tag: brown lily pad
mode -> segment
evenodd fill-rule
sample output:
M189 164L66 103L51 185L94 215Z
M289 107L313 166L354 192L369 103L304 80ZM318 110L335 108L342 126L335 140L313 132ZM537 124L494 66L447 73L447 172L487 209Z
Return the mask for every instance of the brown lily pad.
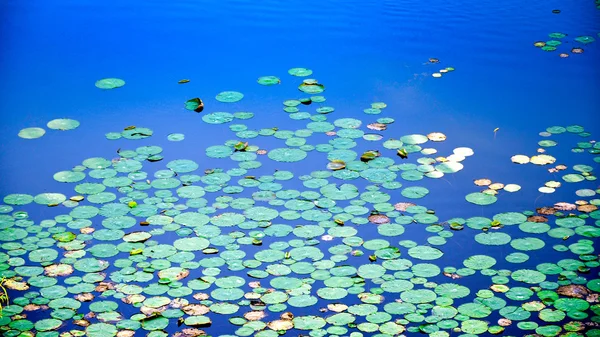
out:
M415 206L416 206L416 204L408 202L399 202L401 203L396 203L394 206L395 210L404 212L406 211L408 207Z
M488 186L488 188L492 190L499 190L503 189L505 185L501 183L493 183Z
M557 289L557 293L560 295L569 297L582 298L586 297L590 292L589 289L584 286L580 285L570 284L572 285L561 286Z
M551 207L540 207L542 208L537 208L536 210L538 214L547 215L553 215L556 211L556 209Z
M198 316L203 315L209 312L210 311L209 307L204 305L198 304L190 304L183 306L182 309L187 315L194 316Z
M348 306L344 304L339 303L336 303L332 304L328 304L327 307L330 310L336 312L342 312L348 309Z
M78 326L84 327L88 327L91 323L89 321L82 319L77 319L79 320L74 320L73 323L74 324Z
M443 272L443 275L452 279L457 279L461 278L461 276L455 273Z
M206 332L202 330L195 328L187 328L173 334L173 337L191 337L206 336Z
M387 129L387 125L382 123L370 123L372 124L368 124L367 127L369 129L379 131L383 131Z
M75 299L81 302L88 302L92 301L95 297L92 293L83 293L75 295Z
M119 330L116 336L119 337L133 337L135 335L135 331L133 330Z
M140 311L144 314L149 318L151 317L159 314L166 310L168 307L168 305L164 305L164 306L156 308L152 308L145 306L140 307Z
M208 300L211 297L208 294L204 293L198 293L193 295L193 298L200 301Z
M491 184L493 182L489 179L485 178L481 178L481 179L474 180L474 184L478 186L487 186Z
M268 323L267 326L269 328L276 331L284 330L289 330L293 328L294 326L293 322L290 320L285 320L281 319L279 320L275 320Z
M445 134L438 132L434 132L429 134L428 133L427 138L430 140L436 142L440 142L446 140L446 138L447 138Z
M82 234L90 234L94 232L95 230L94 228L90 227L84 227L86 228L81 228L80 231Z
M29 285L25 282L15 281L17 280L11 279L5 279L3 285L4 287L8 289L21 291L25 291L29 289Z
M561 211L568 211L575 210L577 206L574 204L569 203L565 202L559 202L554 205L554 209Z
M598 207L594 205L590 204L585 204L587 205L582 205L577 207L577 210L584 213L589 213L594 211L598 209Z
M498 320L498 325L505 327L510 326L512 323L513 322L509 319L505 318L502 318Z
M28 304L23 307L24 312L25 311L34 311L39 310L43 307L42 306L35 304Z
M535 215L536 216L531 216L527 218L527 221L530 222L540 223L544 223L548 221L548 218L547 218L543 216Z
M255 311L246 312L243 317L249 321L258 321L262 319L266 316L265 312L261 310L253 310Z
M388 216L381 214L373 214L368 217L368 219L371 223L378 224L385 224L390 222L390 220Z
M71 274L75 271L74 270L72 266L67 264L54 264L47 266L44 268L44 272L46 276L52 277L61 276L66 276Z

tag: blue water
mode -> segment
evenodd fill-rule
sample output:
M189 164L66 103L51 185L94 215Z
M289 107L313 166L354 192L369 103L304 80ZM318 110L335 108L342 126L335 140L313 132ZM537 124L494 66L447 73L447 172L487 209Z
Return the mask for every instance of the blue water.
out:
M476 153L464 161L465 169L442 180L403 182L405 186L426 186L432 193L417 202L435 210L440 219L476 216L491 217L498 212L531 210L560 201L573 201L580 186L562 186L555 194L540 194L536 189L549 180L560 180L560 175L550 175L544 167L511 164L510 157L516 154L535 155L540 132L553 125L581 125L596 138L600 129L600 41L585 45L572 41L577 36L588 35L600 40L600 12L592 0L533 2L449 1L266 1L133 1L126 3L118 1L3 1L0 5L0 114L0 194L55 192L73 195L72 187L52 180L53 173L67 170L89 157L117 158L117 150L145 145L163 146L165 159L157 164L144 164L148 173L163 168L169 160L184 158L200 163L199 171L232 164L205 157L204 148L236 138L226 125L211 126L201 121L201 115L184 109L183 103L194 96L204 99L205 113L217 111L254 111L255 118L242 122L252 129L271 127L296 130L305 123L291 123L280 102L303 95L295 89L302 81L287 74L289 67L307 67L314 71L313 77L326 86L327 105L336 109L330 120L351 116L371 122L381 116L392 117L396 120L383 134L388 138L439 131L447 135L448 141L435 145L442 154L459 146L471 147ZM464 203L464 195L481 190L471 182L483 177L524 186L520 193L503 193L494 205L482 207ZM27 140L16 137L21 128L44 125L53 118L76 118L82 125L74 131L49 131L41 139ZM443 251L460 249L464 255L483 254L502 257L507 252L471 244L474 233L466 233L443 246ZM271 174L275 168L293 170L297 177L326 167L323 153L299 165L266 162L259 174ZM153 137L140 141L108 141L103 134L133 125L154 129ZM589 158L568 152L577 136L558 135L560 163L596 165ZM533 46L535 41L547 41L552 31L569 34L556 52L545 52ZM120 89L104 91L93 86L96 80L108 77L120 77L128 83ZM218 103L214 95L226 90L242 91L246 97L236 104ZM208 334L226 334L235 331L221 318L215 316ZM257 77L274 74L282 79L282 85L265 87L256 84ZM361 111L379 100L389 105L380 116L366 115ZM61 211L31 207L31 218L53 216ZM535 265L547 260L532 253L530 261L518 267L535 269ZM574 47L584 47L584 53L561 58L557 55ZM186 134L183 142L167 142L167 135L174 132ZM449 66L457 70L435 79L430 74ZM421 228L410 239L423 243L427 233ZM456 265L449 254L437 262L441 266ZM265 148L277 147L261 138L252 141ZM477 287L477 279L464 278L464 284ZM513 325L509 330L514 336L524 333ZM496 268L510 267L501 257ZM314 309L303 309L296 312L314 315ZM428 64L428 58L439 58L440 64ZM137 312L123 305L124 315ZM365 233L362 238L375 238L378 233ZM187 77L192 82L182 85L176 82ZM370 149L363 141L356 151ZM549 246L544 254L557 254ZM249 257L257 248L246 248ZM302 188L298 181L289 188ZM169 332L178 330L172 323Z
M401 126L400 133L441 130L459 144L478 142L478 153L503 159L537 140L537 133L547 126L569 122L585 125L590 132L597 130L599 57L597 44L588 45L584 54L561 60L556 53L546 53L532 46L533 42L547 39L547 34L556 31L575 35L595 35L599 30L598 12L591 1L570 4L557 15L550 12L563 4L510 2L502 4L479 2L451 5L446 2L433 2L425 6L414 3L376 2L372 3L298 2L252 4L247 2L122 4L110 3L34 3L8 2L2 8L1 110L5 117L0 127L3 189L25 191L47 183L47 177L65 165L35 165L39 162L72 165L60 156L102 150L98 136L126 125L164 126L158 133L182 132L191 137L203 128L195 116L183 110L182 102L195 95L208 101L223 89L246 92L245 106L262 115L269 115L274 124L281 124L288 118L279 112L280 97L290 97L290 88L256 88L255 78L269 74L279 75L295 65L313 68L316 78L328 85L327 98L347 115L359 114L371 101L385 101ZM75 117L84 126L72 133L44 138L44 142L30 142L14 137L21 128L38 125L57 117ZM120 77L128 82L122 91L100 92L93 85L97 78ZM440 66L454 66L458 71L440 79L429 78L438 65L423 65L431 56L441 59ZM193 82L181 87L175 81L189 77ZM501 128L494 143L491 129ZM492 176L490 171L495 165L480 168Z

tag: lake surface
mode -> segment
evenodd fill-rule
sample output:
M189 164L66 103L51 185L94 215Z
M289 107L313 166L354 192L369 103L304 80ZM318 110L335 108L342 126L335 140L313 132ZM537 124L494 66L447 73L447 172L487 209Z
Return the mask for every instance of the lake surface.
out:
M409 336L600 336L598 239L600 235L599 184L595 178L600 158L600 117L600 5L597 1L549 2L284 1L237 1L103 1L5 1L1 4L0 103L0 271L9 299L2 302L1 332L6 336L199 336Z

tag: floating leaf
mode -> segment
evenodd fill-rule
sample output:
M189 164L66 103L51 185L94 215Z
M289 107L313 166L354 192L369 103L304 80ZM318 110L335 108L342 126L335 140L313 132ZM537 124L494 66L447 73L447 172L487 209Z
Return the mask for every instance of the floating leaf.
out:
M264 76L259 78L258 78L257 82L262 85L268 86L273 85L280 84L281 82L282 81L278 78L274 76Z
M425 196L429 193L429 190L423 187L409 187L404 189L401 193L404 197L412 199L416 199L421 198Z
M77 121L72 119L55 119L47 123L47 127L50 129L59 130L69 130L76 129L81 124Z
M345 162L341 160L334 160L330 162L329 162L327 166L328 169L335 171L339 170L343 170L346 166Z
M465 199L469 202L478 205L489 205L494 203L497 201L497 197L485 193L475 192L476 193L471 193L466 196Z
M315 83L308 83L304 82L297 88L301 91L308 94L317 94L321 93L325 90L325 86L323 84Z
M204 108L204 104L202 100L199 98L194 98L187 100L185 103L185 109L192 111L198 112L202 112Z
M244 96L242 93L233 91L226 91L219 93L216 97L217 101L228 103L231 103L240 101Z
M25 139L34 139L42 137L45 133L46 132L44 129L37 127L29 127L31 128L26 128L19 131L18 136Z
M115 78L106 78L104 79L98 80L95 84L96 87L102 89L112 89L121 87L125 85L125 81L121 79Z
M268 157L274 161L283 162L295 162L303 160L307 156L306 152L299 149L291 148L278 148L268 152Z
M303 68L293 68L288 70L288 73L291 75L300 77L304 77L312 75L313 71L309 69Z
M575 37L575 41L579 42L580 43L586 44L594 42L596 40L593 37L589 36L580 36L576 38Z
M427 246L418 246L409 249L408 254L412 257L417 259L426 260L434 260L440 258L443 254L443 252L436 248L431 247Z

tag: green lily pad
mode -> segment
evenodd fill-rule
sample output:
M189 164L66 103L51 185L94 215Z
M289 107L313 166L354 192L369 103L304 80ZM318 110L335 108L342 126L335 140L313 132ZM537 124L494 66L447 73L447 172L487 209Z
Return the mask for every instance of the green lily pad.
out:
M185 109L192 111L198 112L202 112L204 108L204 104L202 100L199 98L194 98L187 100L185 103Z
M466 267L471 269L478 270L488 269L495 265L497 260L492 257L484 255L474 255L463 261L463 263Z
M422 187L407 187L401 191L402 196L403 196L410 199L417 199L425 197L429 192L430 191L426 188Z
M121 87L125 85L125 81L121 79L115 78L105 78L100 80L96 81L95 85L97 88L104 89L112 89Z
M313 71L309 69L305 68L292 68L288 70L288 73L291 75L300 77L304 77L312 75Z
M275 76L265 76L258 78L257 82L262 85L268 86L273 85L280 84L281 82L281 80Z
M465 199L469 202L478 205L489 205L494 203L497 201L497 197L495 196L484 193L478 192L474 192L476 193L471 193L466 196Z
M408 250L408 254L412 257L417 259L426 260L434 260L438 259L443 255L442 251L436 248L427 246L418 246L411 248Z
M278 148L268 152L268 157L274 161L283 162L297 162L302 160L306 158L307 154L306 152L299 149L291 148Z
M216 97L217 101L228 103L231 103L240 101L244 96L242 93L233 91L226 91L219 93Z
M46 132L44 129L37 127L29 127L31 128L26 128L19 131L18 135L20 138L29 139L34 139L42 137Z
M25 205L29 204L34 201L34 197L30 195L26 194L11 194L4 197L3 202L9 205Z
M493 246L500 245L504 245L510 242L512 238L508 234L499 232L490 232L486 233L480 233L475 236L475 240L479 243L485 245L489 245Z
M80 126L80 122L76 120L70 119L55 119L47 123L47 127L50 129L59 130L71 130L75 129Z

